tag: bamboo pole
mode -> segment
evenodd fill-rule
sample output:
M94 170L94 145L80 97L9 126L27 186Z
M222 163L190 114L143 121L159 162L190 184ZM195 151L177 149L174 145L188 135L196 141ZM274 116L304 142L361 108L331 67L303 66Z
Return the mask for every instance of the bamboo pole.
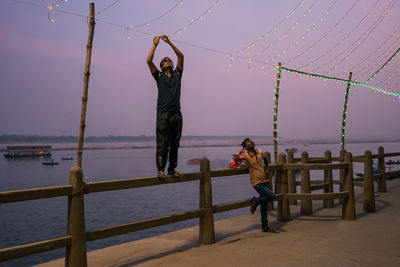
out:
M371 151L367 150L366 152L365 150L364 165L364 180L363 185L364 189L363 198L363 210L366 212L375 212L376 210L375 205L374 188L374 184L372 176L372 158Z
M296 193L296 180L295 173L296 171L292 169L288 169L287 173L288 179L288 192L291 193ZM294 152L292 151L288 151L287 154L287 160L289 164L294 164ZM290 199L289 201L290 205L297 205L297 200L295 199Z
M339 172L339 192L345 191L344 190L344 181L345 171L344 169L340 169ZM341 150L340 153L339 162L342 163L344 162L346 150ZM340 205L343 201L341 198L339 201Z
M289 200L285 198L285 197L288 192L288 181L287 170L283 169L285 170L280 171L281 175L280 186L280 192L283 195L282 200L278 200L278 220L281 221L289 221L290 219L290 213ZM279 163L283 165L286 163L286 154L284 153L280 153L279 158Z
M88 97L88 90L90 73L90 69L92 49L93 39L95 24L95 4L90 2L89 30L87 46L86 59L84 75L83 91L82 102L81 112L80 127L80 131L78 143L77 161L77 165L82 169L82 150L84 137L85 123L86 112Z
M71 245L66 248L65 266L87 266L86 243L85 220L84 197L84 188L82 168L75 166L70 169L69 180L70 185L72 185L73 189L72 195L68 197L68 220L67 231L71 238Z
M379 147L378 150L378 174L382 175L378 178L377 189L378 192L386 192L386 183L385 164L385 160L384 149L383 147Z
M269 180L268 186L271 191L273 190L273 175L271 171L268 171L267 179ZM270 152L266 151L264 154L264 156L266 159L269 165L271 164L271 157ZM268 205L268 210L274 210L274 203L273 201L269 201L267 205ZM276 172L277 171L273 172L276 173Z
M346 152L345 157L345 162L349 164L349 168L345 169L344 184L344 190L349 193L349 197L344 199L343 200L343 206L342 215L345 220L355 220L355 204L354 191L353 172L353 168L352 155L350 152Z
M328 186L324 191L324 193L333 193L333 178L332 169L328 169L324 170L324 182L328 184ZM324 207L327 208L333 208L334 206L334 200L332 199L328 200L324 200ZM327 162L332 163L331 151L327 150L326 152L325 150L325 158L329 161Z
M210 161L205 158L201 162L200 170L204 174L200 180L200 199L199 203L200 205L200 209L204 209L204 215L200 217L199 222L199 238L202 245L215 244L215 238L214 221L213 214L212 191L211 184L210 165Z
M274 163L277 163L278 159L278 151L277 147L278 143L278 139L277 132L278 132L277 127L278 104L279 96L280 83L281 75L281 70L282 66L281 62L279 62L277 68L277 77L276 86L274 94L274 107L273 126L273 131L274 151Z
M310 171L311 170L301 170L301 192L302 194L307 193L311 193ZM311 215L312 213L312 201L310 200L301 200L301 214L304 215ZM301 163L303 164L307 164L308 162L308 153L306 152L302 152L301 159Z
M349 75L345 97L344 101L345 99L343 110L342 120L341 139L341 150L344 150L345 148L345 132L346 118L347 112L348 100L349 92L351 84L352 72L350 72Z

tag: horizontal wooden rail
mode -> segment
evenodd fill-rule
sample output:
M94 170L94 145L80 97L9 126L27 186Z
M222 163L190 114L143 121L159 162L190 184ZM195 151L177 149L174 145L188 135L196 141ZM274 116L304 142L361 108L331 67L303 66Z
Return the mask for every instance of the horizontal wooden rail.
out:
M22 245L1 249L0 250L0 262L23 257L28 256L33 254L42 253L47 251L61 248L66 247L71 245L71 236L65 236L53 239L36 242L28 244Z
M337 199L348 198L349 196L349 192L347 191L342 191L344 192L330 193L323 193L319 194L303 193L298 194L296 193L287 193L285 196L284 194L284 198L290 200L290 199L303 200L320 200Z
M396 175L400 175L400 170L396 170L398 171L392 171L384 173L386 174L386 176Z
M71 195L72 193L72 185L66 185L64 186L59 186L39 188L19 190L15 191L10 191L0 192L0 203L5 203L22 201L39 199Z
M189 181L198 180L201 178L202 174L200 171L196 173L190 173L182 174L183 177L177 178L170 176L160 179L156 177L134 178L109 181L99 182L90 182L85 184L85 193L90 193L117 190L135 188L141 187L158 185L170 183L185 182Z
M247 200L242 200L231 202L215 205L213 207L213 213L217 213L224 212L232 210L246 207L251 205L251 199L245 199Z
M358 157L353 157L353 162L357 162L362 163L364 162L364 157L362 156L356 156Z
M364 182L358 181L354 181L354 185L356 186L363 187L364 186Z
M397 153L385 153L384 156L387 157L393 157L400 156L400 152L395 152Z
M320 170L339 169L344 169L349 168L349 164L347 163L330 163L322 164L324 163L320 163L318 164L285 164L284 168L287 170Z
M324 184L312 185L310 187L311 191L319 190L322 189L329 188L329 184L327 183L322 183Z
M155 227L168 224L182 221L197 218L204 215L204 211L201 209L194 210L175 214L174 214L156 218L148 219L126 224L114 226L86 232L86 240L91 241L95 240L109 237L128 233L141 230Z
M308 163L330 163L328 159L324 158L309 158Z
M211 170L210 173L211 173L211 177L215 177L213 178L219 177L232 176L237 175L248 174L249 172L249 170L247 169L240 169L236 170L230 169L219 169L217 170Z

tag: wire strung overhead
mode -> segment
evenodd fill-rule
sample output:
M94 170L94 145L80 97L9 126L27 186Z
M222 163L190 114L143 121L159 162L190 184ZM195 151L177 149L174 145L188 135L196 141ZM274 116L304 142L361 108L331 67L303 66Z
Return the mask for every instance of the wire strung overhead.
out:
M334 31L337 27L337 26L341 24L348 15L358 3L361 0L357 0L345 13L336 23L336 24L329 29L322 37L311 45L306 48L306 49L299 53L295 56L285 61L286 64L291 62L299 57L304 55L308 53L314 46L319 45L321 41L322 41ZM379 1L379 0L375 3L377 4Z
M114 6L119 2L121 1L119 0L117 0L115 1L101 10L95 13L97 14L97 15L102 13L106 11Z
M379 2L379 0L377 0L372 8L370 8L365 16L348 32L345 36L329 49L321 55L318 57L296 68L303 71L306 67L316 64L316 62L325 57L329 54L340 45L348 38L352 35L352 34L363 22L372 12L376 7Z
M174 32L173 32L168 36L172 36L186 30L189 27L196 22L204 18L204 16L208 13L210 13L213 8L217 5L220 0L216 0L208 9L201 13L201 15L192 20L187 24Z
M284 18L280 20L278 24L274 25L273 27L253 41L247 45L240 49L235 50L232 52L231 53L231 65L232 63L233 57L237 55L238 54L240 54L246 50L251 48L252 47L257 43L263 39L267 37L274 31L276 31L279 26L291 16L300 5L304 3L304 0L301 0L296 6L296 7L289 12Z
M274 57L270 59L265 60L265 63L272 62L279 59L282 55L286 54L288 50L293 48L297 45L303 40L304 40L306 35L312 31L317 25L323 21L324 21L324 18L328 15L330 11L338 1L339 0L335 0L328 8L318 20L313 23L311 27L307 28L297 39L288 46L287 47L283 49Z
M390 35L386 40L382 42L379 46L366 57L362 59L363 60L359 62L348 68L348 70L340 74L339 77L341 77L352 70L354 74L355 73L358 73L365 69L364 73L359 74L360 78L362 81L361 77L362 77L371 71L371 69L370 69L372 65L376 65L377 62L380 62L387 58L390 52L387 52L395 47L398 47L397 43L400 42L400 37L393 43L394 42L389 39L392 39L397 33L400 29L400 24ZM381 50L383 46L388 45L386 44L391 44L379 55L377 55ZM374 56L376 56L376 58L372 61L365 67L365 62L370 61L368 60Z
M326 62L311 70L310 72L314 72L320 70L329 64L337 60L340 60L330 68L328 71L324 72L325 75L329 74L333 70L337 68L348 56L350 54L362 44L367 38L376 28L382 21L385 17L386 18L390 11L393 7L397 0L392 0L390 4L387 5L382 13L375 19L370 27L357 39L349 46L346 48L339 54L332 58ZM347 35L346 38L342 39L339 43L341 44L343 40L348 38L347 37L351 35ZM335 48L337 47L336 45Z

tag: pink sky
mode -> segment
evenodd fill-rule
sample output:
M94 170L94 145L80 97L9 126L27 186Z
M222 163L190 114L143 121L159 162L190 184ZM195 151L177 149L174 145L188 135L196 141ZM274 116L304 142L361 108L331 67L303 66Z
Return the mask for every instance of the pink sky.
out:
M313 61L302 70L307 72L313 70L318 74L347 78L349 70L353 72L353 79L363 82L377 70L400 46L400 1L394 0L377 1L373 0L317 0L254 1L220 0L212 10L182 32L170 37L185 56L181 102L184 124L183 135L272 135L273 102L276 74L274 66L280 60L286 67L295 69ZM11 0L3 0L0 5L0 52L1 60L0 121L2 134L78 135L87 37L87 23L85 18L52 11L53 24L47 19L47 9L22 4ZM146 58L152 43L153 36L172 33L196 19L216 1L204 1L184 0L182 4L160 19L137 30L149 33L129 32L132 39L128 40L125 29L97 21L95 29L86 126L86 135L155 135L156 85L147 67ZM346 84L305 77L282 71L278 126L279 136L289 138L339 138ZM400 104L398 99L375 93L368 88L352 85L350 93L345 136L354 138L383 137L399 137L400 127L399 118ZM154 19L176 4L178 0L123 0L95 17L122 26L136 25ZM368 84L400 94L400 56L398 56ZM57 9L88 16L89 1L68 0ZM235 57L231 68L229 53L246 46L275 27L277 29L240 54L243 58ZM176 61L175 53L162 41L155 54L156 66L163 56L170 56ZM111 4L114 0L95 1L97 11ZM44 6L57 1L23 0L28 3ZM179 41L228 53L224 54L180 43ZM261 55L254 58L249 70L248 58L265 49ZM260 63L269 60L264 72ZM317 44L320 39L332 28L331 32ZM341 19L354 4L345 19ZM291 61L298 53L303 55ZM294 10L288 18L284 18Z

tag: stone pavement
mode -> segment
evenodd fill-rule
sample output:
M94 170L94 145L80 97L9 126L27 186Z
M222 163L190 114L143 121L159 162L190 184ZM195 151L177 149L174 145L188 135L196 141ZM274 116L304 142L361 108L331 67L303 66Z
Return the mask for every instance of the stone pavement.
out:
M345 221L341 219L341 204L332 209L321 209L322 201L313 201L314 214L310 216L299 216L299 205L290 207L293 220L284 224L276 221L276 212L270 212L269 222L272 226L279 229L281 233L262 233L260 227L260 215L258 211L253 215L249 214L215 222L216 245L198 246L198 227L193 227L149 238L89 252L88 261L88 266L112 266L116 267L137 266L195 266L372 266L400 266L400 178L387 183L388 192L375 194L377 213L363 213L362 198L362 189L356 187L356 211L357 219L353 221ZM38 266L64 266L64 261L61 259Z

